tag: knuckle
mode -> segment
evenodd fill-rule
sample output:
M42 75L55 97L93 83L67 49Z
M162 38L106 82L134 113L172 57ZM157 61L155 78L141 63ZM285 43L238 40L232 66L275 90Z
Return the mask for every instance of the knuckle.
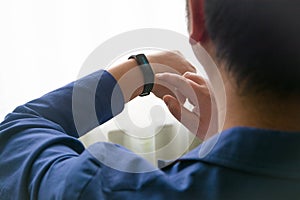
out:
M173 50L172 52L178 55L182 56L182 53L178 50Z

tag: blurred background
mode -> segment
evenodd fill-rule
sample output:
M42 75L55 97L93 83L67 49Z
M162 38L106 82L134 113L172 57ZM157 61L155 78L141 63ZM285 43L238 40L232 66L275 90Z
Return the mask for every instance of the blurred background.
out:
M0 52L1 56L0 63L1 70L0 77L0 121L17 106L64 85L76 79L81 66L90 53L103 42L118 34L140 28L163 28L187 35L186 23L185 0L84 0L12 0L8 1L0 1L0 24L1 28L0 39ZM186 150L186 141L189 145L193 139L183 127L179 127L175 120L167 113L167 120L161 128L159 124L152 130L155 134L146 135L143 139L128 135L123 129L111 121L101 128L93 131L82 139L86 145L99 141L110 141L119 143L139 153L144 155L150 162L156 163L156 159L165 158L170 159ZM145 128L151 121L151 113L155 119L155 110L161 111L166 109L162 103L149 97L147 101L152 102L154 109L149 108L141 114L137 106L143 106L138 99L128 106L127 114L135 124L144 124ZM172 155L167 155L170 149L163 153L153 153L154 150L166 145L169 141L173 141L170 148L178 148ZM178 129L182 129L182 133L178 138L176 134ZM159 133L165 133L162 137Z

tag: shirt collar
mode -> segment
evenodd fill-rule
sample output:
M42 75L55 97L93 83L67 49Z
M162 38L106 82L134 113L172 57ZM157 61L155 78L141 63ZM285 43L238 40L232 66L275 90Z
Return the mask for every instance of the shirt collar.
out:
M288 132L242 127L237 127L222 132L202 144L178 160L200 160L209 163L234 169L238 170L265 174L273 176L289 177L294 178L300 178L300 132Z

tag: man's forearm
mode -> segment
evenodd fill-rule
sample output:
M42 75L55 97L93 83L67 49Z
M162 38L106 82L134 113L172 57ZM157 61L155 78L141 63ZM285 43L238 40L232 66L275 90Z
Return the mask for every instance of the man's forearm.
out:
M9 114L4 122L17 115L20 117L24 114L34 117L41 117L53 122L63 128L64 132L69 135L76 137L82 136L82 135L110 119L123 110L124 104L122 93L114 78L106 71L97 71L72 83L71 83L66 86L49 93L41 97L16 108L13 113Z

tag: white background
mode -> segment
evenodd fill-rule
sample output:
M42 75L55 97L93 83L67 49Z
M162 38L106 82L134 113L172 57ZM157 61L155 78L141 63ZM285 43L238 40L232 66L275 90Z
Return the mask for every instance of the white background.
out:
M1 69L0 78L0 121L17 106L75 80L82 64L89 54L99 45L111 37L124 32L140 28L162 28L172 30L187 35L186 27L185 0L83 0L0 0L0 65Z

